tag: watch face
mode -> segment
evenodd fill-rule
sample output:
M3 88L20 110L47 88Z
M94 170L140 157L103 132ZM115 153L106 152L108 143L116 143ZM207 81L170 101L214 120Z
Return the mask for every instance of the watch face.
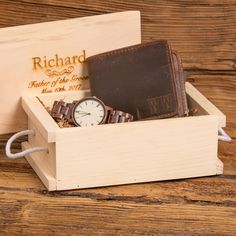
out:
M75 106L75 107L73 111L73 119L76 125L81 126L92 126L97 125L102 123L105 118L105 107L103 103L99 100L96 98L87 98L80 100Z

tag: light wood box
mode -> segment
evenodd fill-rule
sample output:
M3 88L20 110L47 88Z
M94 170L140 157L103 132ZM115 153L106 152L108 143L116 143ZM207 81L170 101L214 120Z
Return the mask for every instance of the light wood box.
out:
M225 127L225 116L195 88L187 81L186 88L190 110L194 109L195 113L189 117L134 122L118 124L109 124L91 127L60 128L39 101L38 98L47 106L51 107L54 100L63 99L70 102L90 95L89 90L78 92L67 92L51 94L44 94L36 96L23 96L22 105L28 117L28 128L36 131L35 137L30 137L28 142L23 143L23 149L38 146L48 147L48 154L43 152L31 154L26 157L48 190L60 190L85 188L135 183L206 176L222 174L223 170L223 164L217 157L218 135L218 127Z

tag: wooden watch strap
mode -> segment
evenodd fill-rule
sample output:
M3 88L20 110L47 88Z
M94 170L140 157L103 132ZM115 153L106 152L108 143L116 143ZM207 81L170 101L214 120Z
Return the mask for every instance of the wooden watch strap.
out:
M123 112L123 111L114 110L110 112L108 120L107 124L108 123L121 123L133 121L133 116L131 114Z
M74 103L69 103L62 101L55 101L52 108L51 114L54 119L60 119L64 118L70 122L74 123L73 122L72 117L72 112L74 107L76 103L76 101L72 102ZM133 120L133 116L131 114L123 112L123 111L114 110L110 107L107 107L106 105L107 118L105 122L106 123L120 123L129 122Z
M62 101L55 101L52 108L51 114L54 119L60 119L64 118L70 122L72 122L72 111L75 105L75 103L69 103Z

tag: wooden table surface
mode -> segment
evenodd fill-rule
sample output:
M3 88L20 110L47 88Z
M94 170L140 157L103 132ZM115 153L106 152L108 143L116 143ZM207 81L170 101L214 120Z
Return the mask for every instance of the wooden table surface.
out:
M143 42L159 39L168 39L172 44L173 48L179 52L183 60L184 67L189 73L189 80L209 99L227 115L227 126L226 130L232 137L232 143L219 142L219 158L224 162L224 175L220 176L174 181L159 182L83 190L56 192L48 192L29 165L24 159L14 160L6 159L4 155L4 146L9 135L0 136L0 235L111 235L115 234L126 235L236 235L236 0L204 0L192 1L176 0L172 1L138 0L133 1L115 0L107 1L99 0L89 1L69 0L65 1L51 0L35 1L31 0L13 1L0 0L0 27L3 27L100 14L126 10L140 10L142 15L142 26ZM20 141L13 146L16 150L20 149Z

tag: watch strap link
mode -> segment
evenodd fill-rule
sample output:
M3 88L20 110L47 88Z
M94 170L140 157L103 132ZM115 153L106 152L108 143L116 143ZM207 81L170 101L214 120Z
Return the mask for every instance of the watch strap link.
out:
M123 112L124 111L114 110L110 112L109 118L107 123L121 123L133 121L133 116L131 114Z
M72 111L75 104L74 102L72 103L67 103L63 101L55 101L52 109L51 114L54 119L60 119L64 118L70 122L72 121Z

